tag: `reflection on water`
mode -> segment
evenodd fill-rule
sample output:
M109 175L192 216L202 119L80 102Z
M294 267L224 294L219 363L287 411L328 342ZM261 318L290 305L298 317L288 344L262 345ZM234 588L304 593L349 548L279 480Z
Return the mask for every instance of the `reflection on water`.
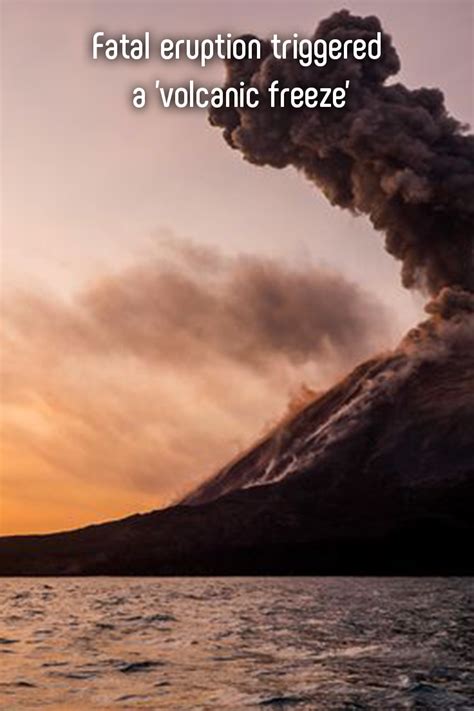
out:
M474 709L473 634L472 620L474 580L466 579L259 578L250 579L68 578L64 579L4 579L1 586L0 671L0 707L7 709L143 709L339 709Z

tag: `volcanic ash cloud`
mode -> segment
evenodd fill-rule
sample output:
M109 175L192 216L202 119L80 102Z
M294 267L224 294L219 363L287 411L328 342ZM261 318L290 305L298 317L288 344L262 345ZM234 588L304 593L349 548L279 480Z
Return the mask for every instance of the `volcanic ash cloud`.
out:
M223 128L226 141L252 163L282 168L291 165L302 171L326 196L332 204L369 216L374 228L385 235L386 250L402 263L402 282L407 288L420 287L435 296L445 286L456 286L474 292L474 136L465 134L465 127L447 113L441 90L423 88L412 91L399 83L386 84L387 79L400 71L400 61L389 35L382 33L382 59L330 61L323 67L302 67L296 59L276 60L270 50L270 43L262 41L261 60L227 61L226 86L238 86L242 81L259 89L262 99L257 109L214 109L209 112L212 125ZM351 80L348 98L344 109L270 109L269 86L277 79L281 88L320 86L330 87L343 86L346 80ZM341 10L319 24L312 39L370 39L383 29L375 16L362 18Z

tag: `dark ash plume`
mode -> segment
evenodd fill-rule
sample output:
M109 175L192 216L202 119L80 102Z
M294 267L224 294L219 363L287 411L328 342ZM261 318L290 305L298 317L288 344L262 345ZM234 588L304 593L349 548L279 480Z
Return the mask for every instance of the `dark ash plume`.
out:
M262 61L227 62L227 86L237 86L241 80L260 89L262 100L258 109L213 109L210 113L211 124L224 128L224 136L231 147L239 149L247 160L255 164L281 168L291 165L299 169L322 190L332 204L368 215L375 229L385 233L387 251L402 262L403 286L424 288L434 295L444 286L456 286L474 292L474 136L463 134L466 128L447 113L442 92L437 89L410 90L399 83L386 86L385 81L400 70L400 62L389 35L383 33L383 57L379 61L361 60L329 61L325 67L302 67L295 59L277 60L271 55L269 42L262 42ZM279 79L280 87L339 86L350 80L348 100L344 109L271 109L268 97L268 87L274 79ZM360 18L343 9L320 23L312 39L339 39L372 38L382 27L375 16Z

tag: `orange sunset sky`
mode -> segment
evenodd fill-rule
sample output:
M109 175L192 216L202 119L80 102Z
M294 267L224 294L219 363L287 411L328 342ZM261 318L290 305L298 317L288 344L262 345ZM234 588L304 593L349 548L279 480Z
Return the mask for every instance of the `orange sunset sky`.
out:
M190 63L94 63L90 58L90 35L99 28L110 35L150 31L153 37L203 37L217 32L309 35L319 20L343 6L361 14L377 14L393 39L403 65L398 79L410 86L439 86L444 90L449 110L465 123L473 118L473 4L461 1L291 2L282 0L193 2L101 2L2 0L2 117L1 356L2 381L0 487L0 532L4 534L55 531L165 506L244 449L282 417L303 384L320 391L363 358L392 345L422 315L423 297L401 289L398 264L383 250L383 242L366 221L331 207L314 188L292 170L255 169L230 150L202 111L161 110L151 102L143 112L134 111L128 102L132 87L159 79L175 85L193 78L204 84L219 83L224 68L216 62L204 71Z

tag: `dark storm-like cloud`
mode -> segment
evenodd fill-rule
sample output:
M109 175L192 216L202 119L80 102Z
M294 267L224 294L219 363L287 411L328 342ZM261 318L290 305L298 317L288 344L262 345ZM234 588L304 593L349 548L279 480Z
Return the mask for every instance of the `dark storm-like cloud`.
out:
M336 273L313 267L293 269L273 260L255 257L223 257L218 253L186 245L174 248L173 259L152 261L136 265L118 274L104 277L81 293L71 306L32 295L14 301L14 324L25 323L32 340L37 336L58 342L58 347L107 355L128 353L151 362L172 364L176 367L201 367L217 356L255 370L264 369L277 361L285 361L293 365L330 358L345 366L379 346L387 332L384 310L363 291Z
M132 349L138 354L151 358L181 360L192 362L197 350L203 355L215 353L251 367L265 367L269 360L283 358L295 364L324 357L333 352L342 362L368 350L383 329L383 311L366 294L337 274L314 268L294 270L269 259L241 258L216 260L204 275L192 269L185 271L155 264L130 270L116 278L107 279L84 295L82 302L94 322L110 344Z
M337 206L368 215L375 229L384 233L387 251L402 262L402 280L406 287L421 287L436 295L443 286L458 286L469 291L474 291L474 136L465 134L465 127L448 114L441 90L425 88L411 90L399 83L387 84L385 80L399 72L400 62L389 35L383 33L383 54L380 60L361 60L329 61L325 67L303 67L294 59L276 60L271 53L269 43L262 41L262 60L227 63L226 86L238 86L240 81L259 88L262 98L258 109L212 109L210 114L211 123L223 128L225 140L251 163L281 168L292 165L301 171ZM268 87L277 78L281 87L344 86L345 80L350 79L349 99L343 109L316 109L269 108ZM375 16L360 18L342 10L321 22L312 39L372 39L382 26Z

